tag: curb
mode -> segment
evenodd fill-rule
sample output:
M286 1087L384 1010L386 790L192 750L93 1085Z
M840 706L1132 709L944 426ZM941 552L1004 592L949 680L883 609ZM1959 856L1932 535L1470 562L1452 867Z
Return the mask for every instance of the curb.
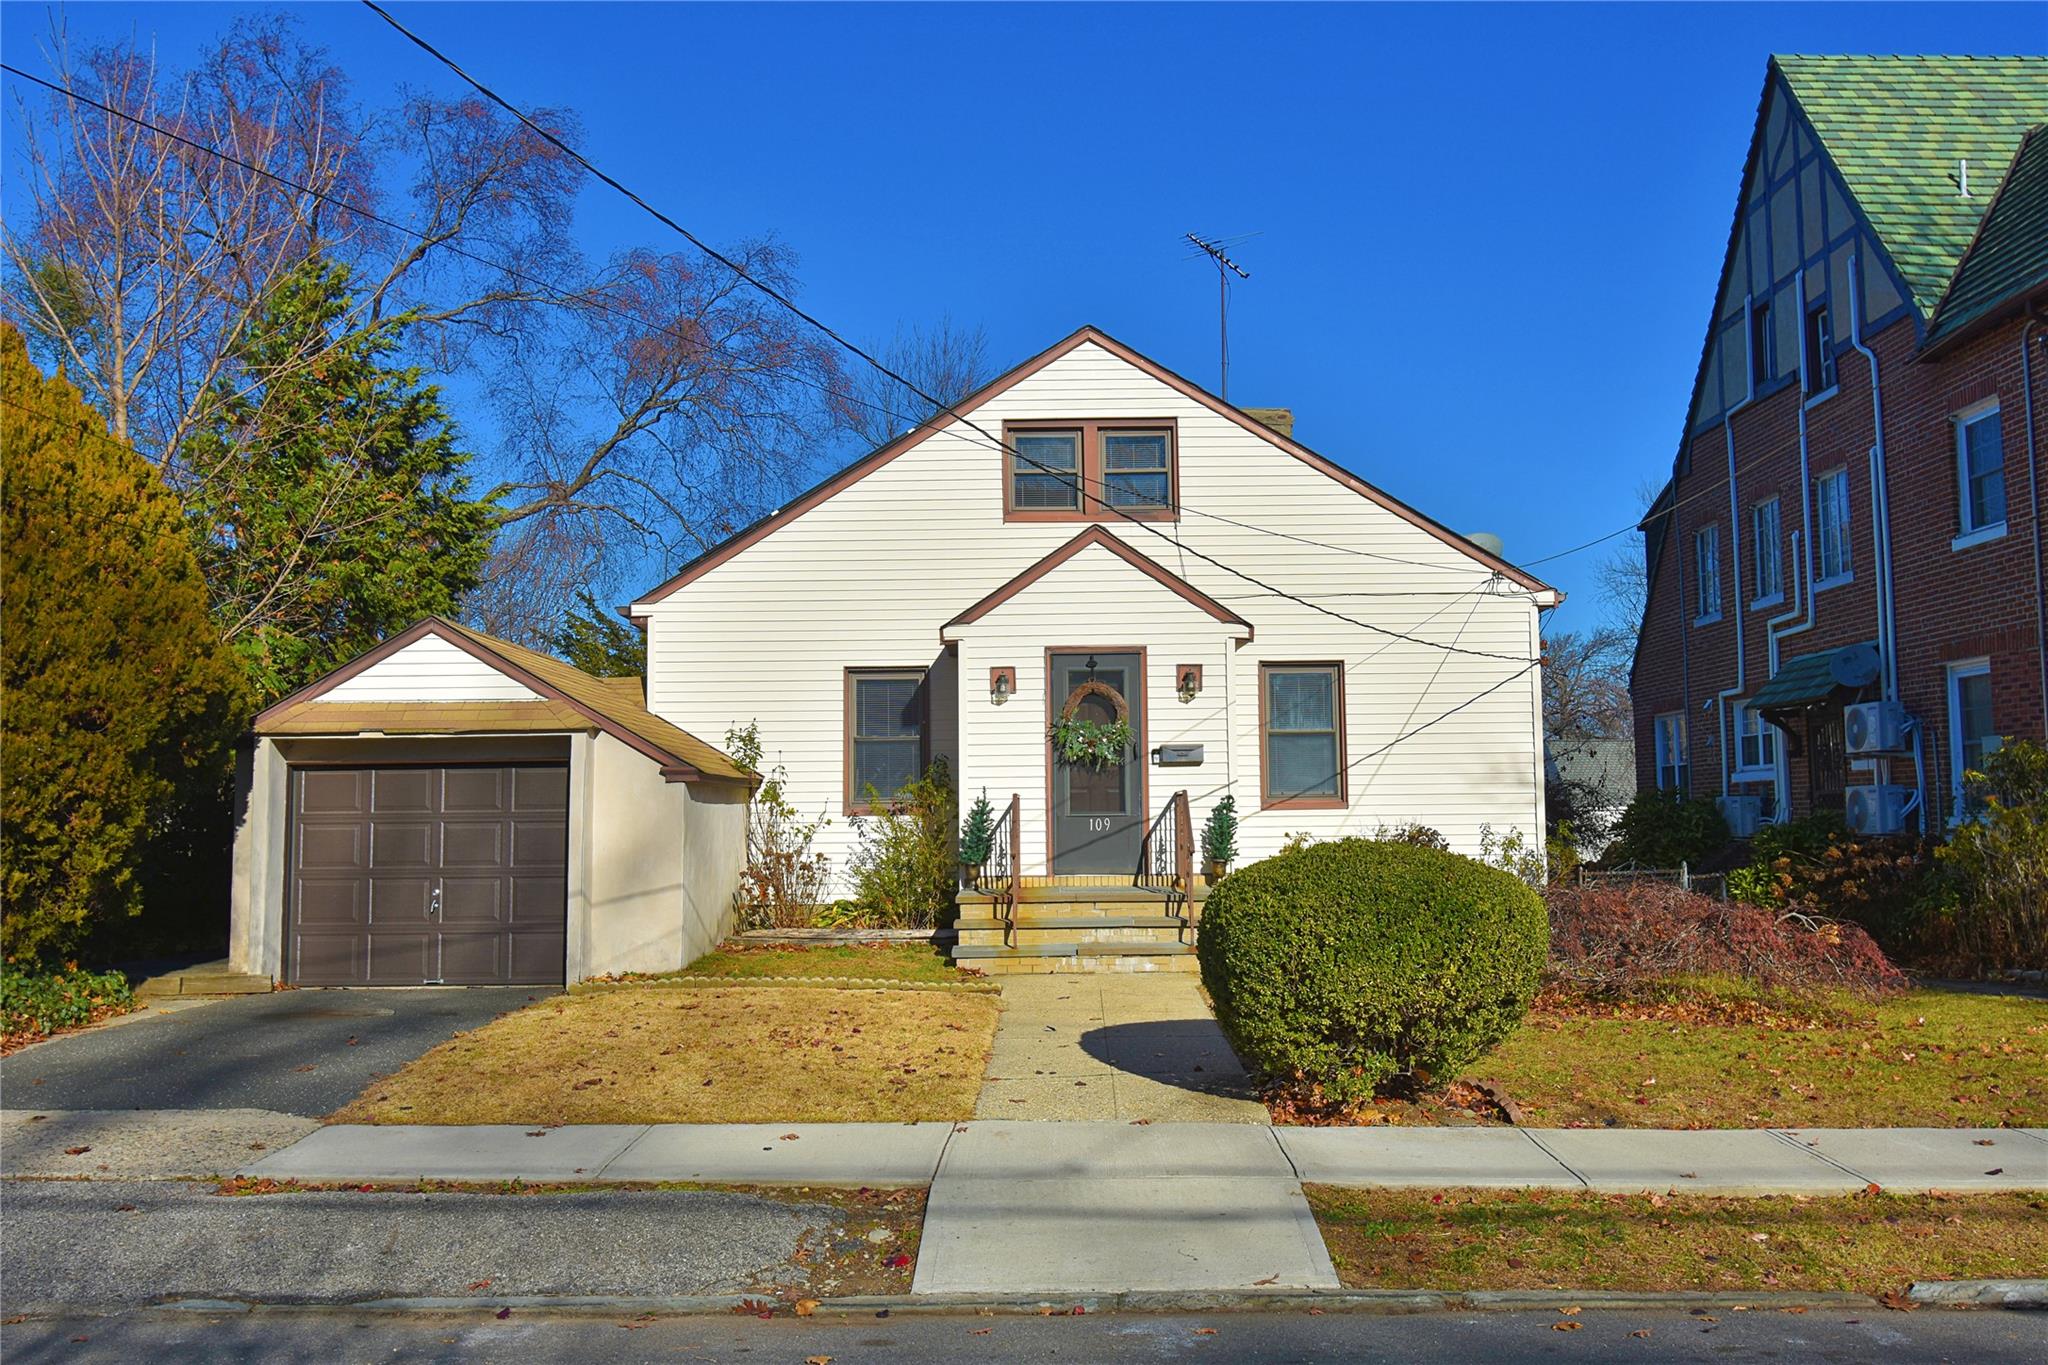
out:
M1310 1290L1277 1288L1272 1290L1140 1291L1063 1296L957 1294L841 1297L817 1300L810 1316L829 1319L908 1315L1029 1316L1307 1311L1399 1315L1460 1311L1500 1312L1615 1311L1680 1311L1763 1312L1803 1310L1866 1312L1882 1305L1871 1295L1844 1292L1737 1294L1709 1292L1550 1291ZM197 1298L95 1310L71 1305L39 1305L27 1311L30 1317L98 1311L109 1316L130 1311L212 1314L325 1311L421 1314L521 1311L561 1314L681 1316L736 1313L768 1308L777 1316L789 1316L793 1304L760 1294L687 1296L517 1296L401 1297L355 1300L255 1301ZM1913 1303L1952 1308L2029 1311L2048 1308L2048 1279L1917 1282L1906 1294Z

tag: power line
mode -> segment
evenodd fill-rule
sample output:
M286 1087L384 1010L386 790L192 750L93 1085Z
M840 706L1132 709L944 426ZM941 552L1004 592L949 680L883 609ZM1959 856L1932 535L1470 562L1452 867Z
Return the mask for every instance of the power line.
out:
M743 280L918 397L980 435L990 449L1003 452L1030 467L1068 482L1082 499L1089 496L1076 472L1059 469L1025 456L944 401L939 400L788 300L786 296L663 215L589 162L583 156L462 70L459 66L407 30L371 0L363 1L381 17L535 132L639 205ZM393 230L426 241L425 235L409 227L155 123L0 61L0 69L70 100L75 100L199 152L206 154ZM1446 647L1375 623L1353 618L1258 579L1201 550L1183 544L1148 521L1128 513L1103 497L1097 503L1126 521L1274 597L1292 601L1322 615L1380 635L1434 649ZM592 296L572 294L558 286L449 243L439 243L452 253L542 288L563 302L590 304L623 317L632 317ZM1340 548L1184 506L1181 510L1258 532L1333 549ZM1521 662L1526 656L1455 648L1455 652ZM833 397L851 397L798 378L803 383ZM1347 552L1375 558L1393 558L1361 550ZM653 329L674 336L669 330L655 325ZM641 325L652 325L641 319L631 319ZM1418 561L1400 561L1436 568Z
M631 202L752 287L930 405L978 433L1026 465L1054 475L1067 476L1069 472L1048 466L1019 452L948 403L936 398L791 300L778 289L756 277L597 166L585 156L404 25L373 0L361 2L403 36L452 71L468 85ZM1270 585L1198 549L1184 545L1145 520L1105 500L1101 504L1112 513L1225 572L1283 598L1359 628L1431 648L1443 646L1347 616ZM1528 661L1526 656L1460 649L1455 652L1519 662Z
M208 155L385 228L410 237L545 292L559 302L604 312L682 342L692 341L672 329L612 305L596 292L569 292L553 282L472 251L452 241L433 239L418 229L194 139L142 117L0 61L0 70L200 153ZM1414 560L1381 552L1333 544L1245 521L1182 503L1175 510L1264 535L1337 553L1442 572L1465 572L1464 567ZM1091 483L1107 492L1107 479L1089 480L1077 472L1061 471L1026 458L963 417L962 421L977 434L961 437L992 451L1013 455L1045 473L1057 475L1083 497ZM794 373L787 378L835 400L852 403L914 427L930 418L918 419L846 391L838 390ZM882 366L881 370L939 410L960 417L953 410ZM1106 497L1094 499L1108 507Z

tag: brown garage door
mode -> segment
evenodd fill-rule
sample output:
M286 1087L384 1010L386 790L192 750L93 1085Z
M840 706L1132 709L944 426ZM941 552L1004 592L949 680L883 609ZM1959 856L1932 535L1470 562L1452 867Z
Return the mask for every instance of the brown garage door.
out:
M561 983L565 975L568 783L564 764L495 766L296 768L292 780L293 835L288 934L288 979L305 985Z

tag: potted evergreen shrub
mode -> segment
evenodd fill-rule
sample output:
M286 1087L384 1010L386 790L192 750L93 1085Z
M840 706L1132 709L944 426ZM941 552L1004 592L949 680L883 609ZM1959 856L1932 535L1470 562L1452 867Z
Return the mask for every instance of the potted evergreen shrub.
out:
M960 836L960 856L964 884L969 887L977 886L981 870L989 857L994 835L994 818L992 806L984 790L971 807Z
M1204 828L1202 838L1207 880L1212 885L1222 879L1236 854L1235 840L1238 822L1235 814L1233 797L1225 796L1212 807Z

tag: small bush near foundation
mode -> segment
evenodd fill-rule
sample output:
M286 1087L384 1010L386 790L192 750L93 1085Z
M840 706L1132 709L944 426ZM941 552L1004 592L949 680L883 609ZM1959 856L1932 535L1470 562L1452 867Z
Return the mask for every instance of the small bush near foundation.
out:
M1232 1041L1249 1064L1279 1078L1318 1087L1323 1098L1344 1104L1402 1078L1418 1085L1446 1081L1517 1027L1537 990L1547 945L1542 899L1513 875L1458 855L1424 846L1355 838L1303 847L1256 863L1223 880L1205 903L1198 947L1203 978Z
M54 972L28 972L9 967L0 970L0 1036L11 1040L24 1035L45 1035L64 1028L77 1027L132 1008L133 998L127 978L119 972L94 973L73 966Z
M922 776L884 803L870 788L868 799L876 813L852 818L859 842L849 861L856 903L870 925L887 928L936 928L951 917L957 883L954 839L957 820L957 799L948 766L941 760L933 763Z
M1614 841L1604 852L1602 862L1611 865L1633 864L1645 868L1677 868L1681 862L1697 866L1725 848L1731 840L1726 823L1713 801L1706 798L1685 798L1674 792L1648 791L1636 795L1617 822Z
M1907 982L1861 926L1801 914L1726 904L1661 882L1644 881L1588 887L1556 886L1547 893L1550 953L1546 974L1551 984L1585 996L1622 998L1641 988L1681 978L1731 977L1758 987L1792 989L1846 989L1875 994L1904 988Z
M2023 741L2005 745L1985 758L1984 771L1967 774L1972 813L1937 855L1949 882L1953 908L1949 914L1956 946L1986 967L2048 968L2048 750L2038 743Z

